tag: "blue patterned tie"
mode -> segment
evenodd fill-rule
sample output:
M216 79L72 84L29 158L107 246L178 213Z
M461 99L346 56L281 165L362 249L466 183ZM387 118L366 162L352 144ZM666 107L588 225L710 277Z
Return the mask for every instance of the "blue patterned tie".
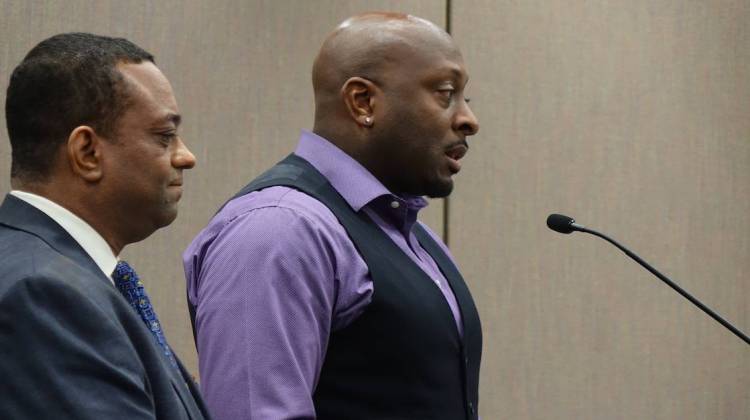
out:
M143 284L133 269L124 261L119 261L112 275L114 281L117 288L139 315L153 335L166 356L174 367L177 367L177 362L166 340L155 312L145 291Z

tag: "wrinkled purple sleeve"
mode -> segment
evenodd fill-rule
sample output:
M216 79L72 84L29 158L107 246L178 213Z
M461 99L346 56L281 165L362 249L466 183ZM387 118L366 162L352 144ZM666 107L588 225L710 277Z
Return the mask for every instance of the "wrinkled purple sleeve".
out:
M367 269L340 225L328 209L312 198L284 187L274 187L236 200L228 205L194 241L185 252L184 258L190 301L197 304L196 323L200 370L201 390L215 419L315 419L312 396L322 364L330 331L344 325L359 314L369 302L373 285L366 278ZM350 280L341 284L341 277Z

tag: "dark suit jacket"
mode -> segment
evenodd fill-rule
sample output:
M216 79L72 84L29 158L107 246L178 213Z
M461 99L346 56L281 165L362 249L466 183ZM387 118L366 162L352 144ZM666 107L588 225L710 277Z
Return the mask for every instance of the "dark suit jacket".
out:
M209 417L194 383L180 363L180 373L172 367L144 323L90 257L66 231L42 212L9 194L0 208L0 419L48 419L203 419Z

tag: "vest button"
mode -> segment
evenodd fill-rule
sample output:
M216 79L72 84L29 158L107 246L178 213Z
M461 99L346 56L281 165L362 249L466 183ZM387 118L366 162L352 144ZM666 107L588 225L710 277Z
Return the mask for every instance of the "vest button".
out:
M468 405L469 409L472 415L473 413L474 415L474 407L472 402L469 402Z
M396 209L398 209L400 207L400 203L399 202L394 200L390 204L391 208Z

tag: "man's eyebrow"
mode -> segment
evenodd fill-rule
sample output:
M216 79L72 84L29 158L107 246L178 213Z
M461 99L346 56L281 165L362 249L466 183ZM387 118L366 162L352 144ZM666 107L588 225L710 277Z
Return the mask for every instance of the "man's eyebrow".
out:
M467 73L462 69L458 67L454 66L450 66L445 69L446 73L443 74L448 74L453 78L456 80L461 80L468 81L469 77Z
M437 71L431 77L431 79L438 80L444 80L448 79L461 80L463 79L468 80L468 75L459 68L452 66L446 66Z
M174 124L175 126L179 126L182 120L182 119L181 115L172 113L170 113L166 116L165 120L170 122Z
M457 79L461 79L466 83L467 83L469 79L469 75L465 70L456 68L452 68L451 71L453 74Z

